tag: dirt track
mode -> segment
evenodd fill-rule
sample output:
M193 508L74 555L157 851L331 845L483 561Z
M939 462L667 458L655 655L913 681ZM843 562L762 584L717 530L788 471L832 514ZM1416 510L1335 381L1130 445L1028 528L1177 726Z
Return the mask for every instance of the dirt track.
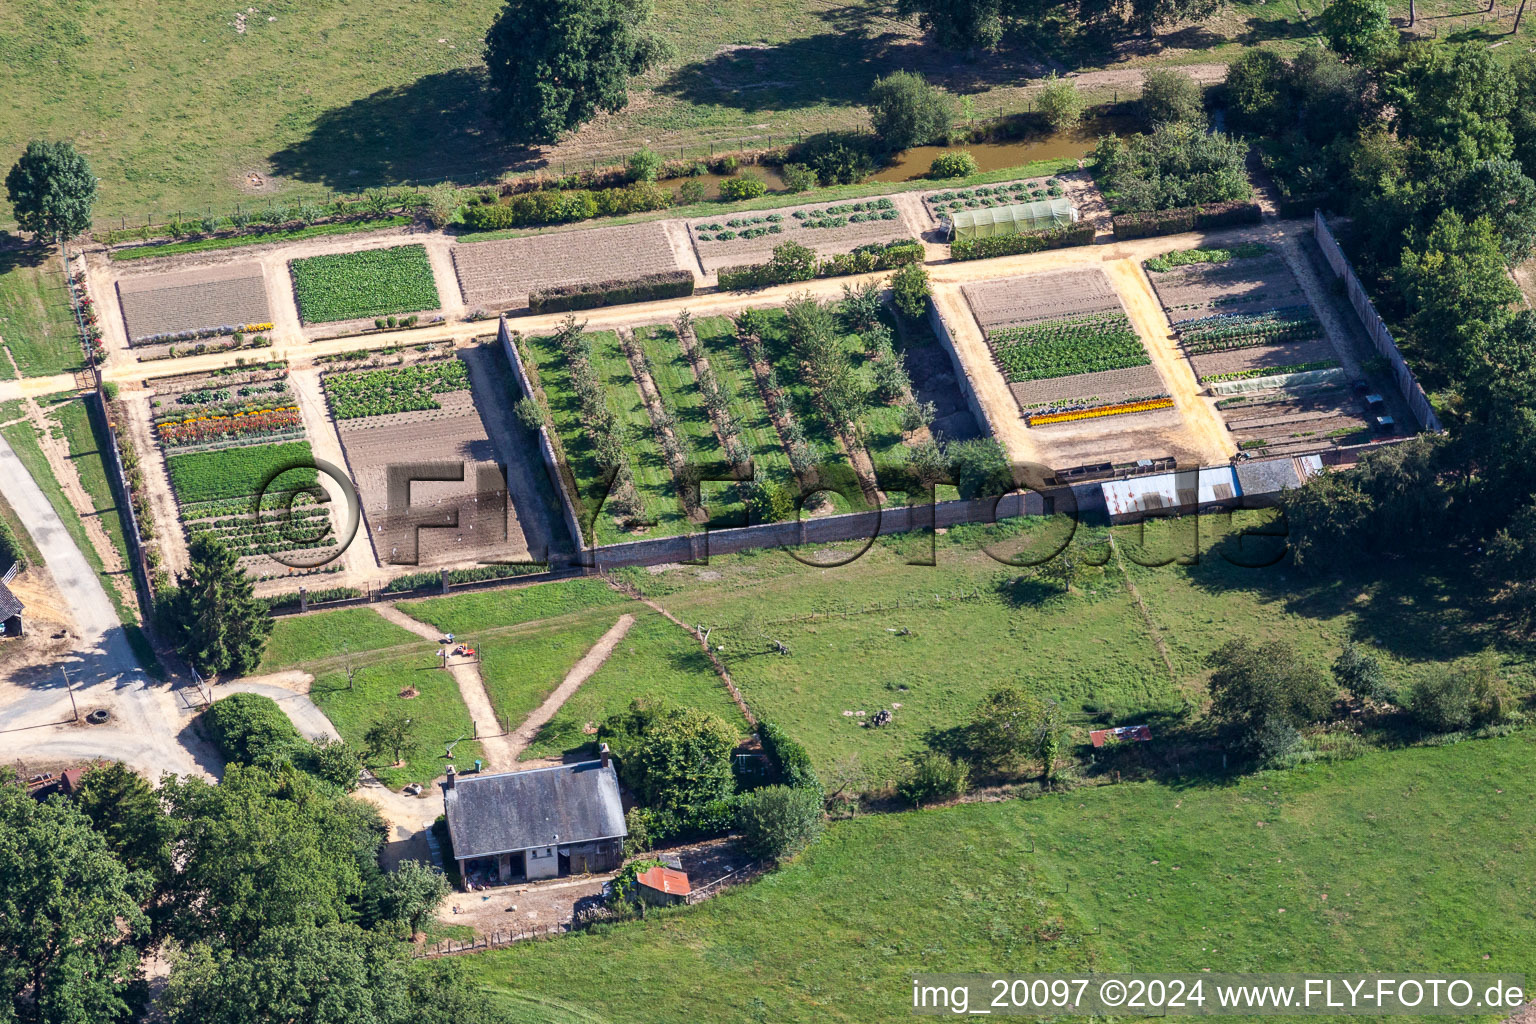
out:
M527 748L539 731L558 711L563 704L603 665L636 620L633 615L624 614L617 621L570 670L556 689L511 735L510 744L514 761Z

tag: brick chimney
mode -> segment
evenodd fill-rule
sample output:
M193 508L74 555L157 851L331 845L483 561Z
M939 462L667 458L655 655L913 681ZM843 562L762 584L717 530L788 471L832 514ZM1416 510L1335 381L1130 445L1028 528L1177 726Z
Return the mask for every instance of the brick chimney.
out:
M602 743L599 748L600 759L602 768L607 769L610 765L610 760L611 756L608 744Z
M449 764L446 769L446 780L444 786L445 790L451 790L455 789L456 775L456 770L453 764Z

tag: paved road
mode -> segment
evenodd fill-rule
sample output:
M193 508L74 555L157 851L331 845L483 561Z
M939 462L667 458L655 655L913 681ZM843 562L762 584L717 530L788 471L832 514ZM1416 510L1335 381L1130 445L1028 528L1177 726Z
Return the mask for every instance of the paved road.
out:
M187 729L190 716L172 685L152 683L139 664L100 581L64 527L54 509L7 442L0 438L0 488L38 547L77 624L79 637L72 655L61 664L68 670L81 709L106 707L113 719L103 726L75 725L16 728L36 721L34 699L16 701L0 709L0 763L23 759L68 759L100 757L124 761L154 779L166 770L182 774L206 774L217 766L217 757ZM25 690L54 691L62 715L67 715L69 703L58 664L20 671L8 682Z

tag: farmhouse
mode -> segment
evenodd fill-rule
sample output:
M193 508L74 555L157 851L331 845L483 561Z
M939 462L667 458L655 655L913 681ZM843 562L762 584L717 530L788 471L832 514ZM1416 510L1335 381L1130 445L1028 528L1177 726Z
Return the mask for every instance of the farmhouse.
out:
M600 760L516 772L458 777L450 766L444 786L445 815L454 855L466 885L506 884L617 868L622 860L623 839L627 835L617 776L605 752Z

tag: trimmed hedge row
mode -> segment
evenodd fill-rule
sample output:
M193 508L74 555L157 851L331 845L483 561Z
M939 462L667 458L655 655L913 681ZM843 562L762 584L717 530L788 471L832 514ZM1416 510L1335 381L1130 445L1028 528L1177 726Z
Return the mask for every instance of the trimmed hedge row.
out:
M696 286L693 275L684 269L649 274L633 278L552 286L529 293L529 307L532 313L560 312L692 295Z
M1190 231L1258 223L1262 220L1262 211L1256 202L1240 200L1195 207L1190 207L1115 215L1112 220L1116 239L1121 240L1181 233Z
M958 261L974 260L1014 254L1028 253L1092 243L1096 232L1094 225L1086 221L1065 227L1008 235L969 239L957 239L950 244L951 257Z
M542 190L515 195L507 204L471 205L464 210L463 223L469 231L499 230L525 226L567 223L602 216L613 216L666 209L671 205L672 195L668 190L649 182L638 182L623 188L566 191Z
M775 260L760 264L723 267L718 272L718 284L721 291L746 290L799 281L887 270L922 262L925 253L920 242L911 239L863 245L849 252L815 260L813 265L803 265L791 261Z

